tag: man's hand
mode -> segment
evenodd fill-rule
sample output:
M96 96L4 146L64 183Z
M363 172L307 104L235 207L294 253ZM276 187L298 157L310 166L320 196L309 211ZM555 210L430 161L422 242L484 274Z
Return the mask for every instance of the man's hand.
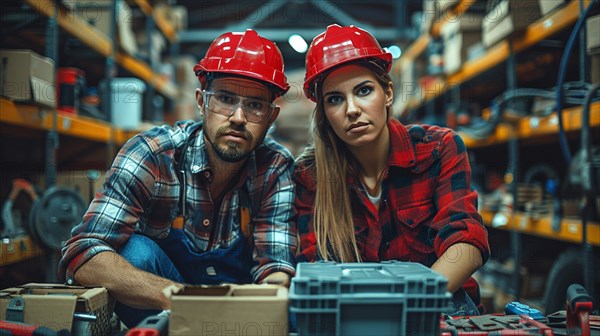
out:
M287 273L283 272L276 272L271 274L264 278L261 282L261 284L268 284L281 285L287 287L289 287L290 283L290 277Z

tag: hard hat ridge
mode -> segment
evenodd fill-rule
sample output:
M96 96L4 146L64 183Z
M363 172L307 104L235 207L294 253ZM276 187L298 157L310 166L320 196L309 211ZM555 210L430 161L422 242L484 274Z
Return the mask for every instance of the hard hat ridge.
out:
M279 49L274 42L260 36L252 29L248 29L244 32L231 32L225 33L215 39L208 49L205 56L193 69L203 87L205 87L209 73L216 73L236 75L248 77L262 81L274 86L278 89L277 96L283 95L289 88L284 71L283 58Z

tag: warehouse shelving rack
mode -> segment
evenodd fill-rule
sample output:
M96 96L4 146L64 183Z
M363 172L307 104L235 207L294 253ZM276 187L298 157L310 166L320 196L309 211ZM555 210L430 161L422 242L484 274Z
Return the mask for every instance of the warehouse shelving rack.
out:
M394 112L398 118L411 122L412 113L406 112L423 111L428 114L438 106L448 104L450 99L459 100L460 88L486 76L491 70L505 67L507 82L502 85L509 89L517 87L516 56L548 39L569 31L581 15L583 9L590 4L590 0L569 0L560 8L530 24L525 31L505 39L488 49L480 56L464 63L459 71L444 77L432 77L420 84L420 90L402 94L409 99L403 110ZM515 121L500 123L490 135L482 139L476 139L465 133L460 133L469 151L495 151L506 145L509 163L506 177L513 182L510 186L515 200L519 173L519 156L523 146L533 146L555 142L559 133L558 116L556 112L543 117L533 116L522 117ZM508 231L511 254L515 265L512 276L512 283L509 295L518 300L521 292L520 266L523 258L522 235L544 239L550 244L561 242L585 248L582 244L583 230L582 220L574 218L562 218L558 230L550 215L535 220L526 214L514 211L504 226L496 227L492 225L493 212L482 211L483 220L491 235L501 231ZM434 39L439 37L439 33L447 18L452 19L466 14L476 1L470 0L461 0L455 7L451 8L432 24L430 30L421 34L394 64L392 68L393 78L398 79L403 71L414 71L406 66L422 58L429 43ZM582 106L563 109L561 116L564 131L574 140L581 129ZM587 222L587 244L597 250L600 245L600 223ZM594 130L600 129L600 103L593 103L590 110L590 127ZM489 108L483 108L482 115L489 114ZM554 249L562 248L557 245Z
M18 133L28 133L34 138L39 138L41 134L46 134L46 154L44 167L47 177L46 187L52 185L52 181L56 176L56 168L60 162L55 162L57 154L62 149L57 146L59 134L63 148L72 144L83 147L78 153L94 152L105 158L91 163L83 163L85 169L94 169L105 170L113 160L117 149L138 132L119 129L107 122L79 115L59 113L54 110L27 103L18 103L0 97L0 128ZM153 89L168 99L177 99L178 91L174 84L159 76L154 70L155 66L119 50L115 40L115 30L108 36L56 1L22 0L37 12L46 17L49 23L46 35L46 54L55 54L58 43L56 29L61 29L77 39L106 59L107 67L106 75L111 76L115 72L114 63L147 83L150 89L146 96L151 98ZM37 244L29 235L0 240L0 275L8 272L10 266L37 257L48 256L48 252ZM146 0L130 0L130 4L138 7L146 16L146 27L152 29L156 26L177 51L178 34L166 19L163 13L155 8ZM48 280L54 280L55 273L49 269L47 273ZM113 4L113 23L115 23L114 12L115 4ZM11 153L1 153L1 155L11 155ZM0 181L4 184L11 181ZM98 147L103 151L97 152Z

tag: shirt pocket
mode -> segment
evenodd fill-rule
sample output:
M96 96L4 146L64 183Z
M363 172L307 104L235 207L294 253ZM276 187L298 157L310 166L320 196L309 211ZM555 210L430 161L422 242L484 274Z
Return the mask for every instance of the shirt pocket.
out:
M396 222L401 223L406 226L413 229L419 226L432 216L434 212L430 205L422 205L403 209L399 209L394 212Z
M418 174L427 171L433 164L439 160L439 150L440 144L437 142L430 143L420 143L415 145L415 164L411 171Z

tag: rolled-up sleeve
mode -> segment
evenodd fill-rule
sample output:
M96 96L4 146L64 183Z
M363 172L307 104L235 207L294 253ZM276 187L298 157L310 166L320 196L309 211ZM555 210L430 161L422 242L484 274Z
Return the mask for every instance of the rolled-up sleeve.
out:
M104 191L96 194L83 218L81 223L72 230L72 238L68 240L62 250L62 258L59 263L58 275L60 280L70 283L74 283L73 276L76 270L97 254L108 251L118 251L123 244L127 242L152 195L155 184L156 168L155 159L146 141L140 136L136 136L126 143L116 157L104 183Z
M471 172L466 147L459 135L454 132L448 132L443 138L440 155L441 163L441 170L437 182L435 193L435 201L439 210L431 222L437 233L433 243L438 259L451 246L458 243L466 243L475 246L480 252L484 262L489 259L490 253L487 231L483 225L482 217L477 211L477 194L471 187Z
M267 170L264 181L263 197L257 214L253 215L254 233L254 249L253 258L256 264L251 270L254 282L259 282L267 276L275 272L285 272L291 276L295 275L295 255L297 247L296 227L293 221L295 212L293 205L295 194L295 187L292 181L293 162L291 158L281 156L277 161L273 162Z

